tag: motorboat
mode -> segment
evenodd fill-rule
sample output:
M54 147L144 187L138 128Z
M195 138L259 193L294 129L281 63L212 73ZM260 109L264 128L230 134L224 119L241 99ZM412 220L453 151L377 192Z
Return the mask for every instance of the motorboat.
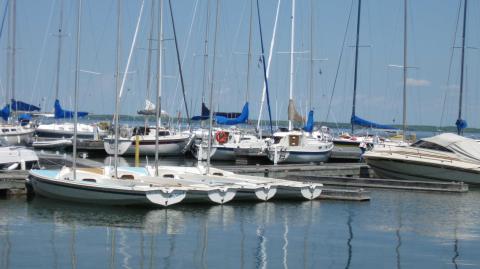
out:
M315 136L310 133L300 130L292 130L290 131L281 129L280 131L274 133L273 135L274 143L268 147L268 157L274 164L279 163L299 163L322 162L327 162L334 146L332 142Z
M38 157L34 151L23 147L13 146L4 146L0 148L0 170L25 170L30 169L38 165L38 161L39 161Z
M132 134L125 137L118 137L118 155L135 155L135 147L138 139L140 155L154 155L155 153L156 136L154 127L137 127L133 129ZM182 155L187 151L188 151L194 139L194 135L188 132L184 132L178 133L170 129L162 128L158 132L159 155L164 156L171 156ZM115 154L115 135L104 137L104 148L107 153L111 155Z
M0 124L0 143L5 146L27 146L31 144L33 140L34 129L27 126L16 125L12 124Z
M480 145L475 140L450 133L445 133L435 136L421 139L410 145L391 145L375 146L373 150L366 152L363 156L366 162L374 171L380 177L413 180L431 180L458 181L475 184L480 184Z

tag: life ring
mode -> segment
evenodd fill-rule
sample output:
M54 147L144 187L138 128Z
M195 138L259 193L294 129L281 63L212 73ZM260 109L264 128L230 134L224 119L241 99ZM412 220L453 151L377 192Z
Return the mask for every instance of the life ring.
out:
M223 131L218 131L215 136L216 139L219 144L223 144L227 142L228 140L228 136L227 132Z

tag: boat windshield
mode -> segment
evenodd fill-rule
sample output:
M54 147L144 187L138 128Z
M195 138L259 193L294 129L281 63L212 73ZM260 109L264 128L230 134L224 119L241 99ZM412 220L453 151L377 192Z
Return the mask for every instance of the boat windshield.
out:
M414 147L427 149L434 150L448 152L452 152L453 154L453 151L440 145L431 142L420 140L410 146Z

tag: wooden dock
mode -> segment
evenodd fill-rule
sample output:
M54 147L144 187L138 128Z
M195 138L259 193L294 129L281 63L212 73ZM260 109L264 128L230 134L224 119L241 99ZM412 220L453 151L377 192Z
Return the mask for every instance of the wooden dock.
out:
M347 177L317 176L305 176L301 174L290 174L285 179L303 181L319 182L327 186L349 187L372 188L407 190L420 191L443 192L454 192L458 193L469 192L468 184L464 184L463 182L445 182L423 181L400 180L388 179L369 178Z

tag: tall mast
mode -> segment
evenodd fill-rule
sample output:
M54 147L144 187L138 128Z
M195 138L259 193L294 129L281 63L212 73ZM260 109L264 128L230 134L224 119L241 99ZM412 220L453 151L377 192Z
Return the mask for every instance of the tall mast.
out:
M12 46L11 50L12 58L12 63L11 86L11 99L15 99L15 95L16 69L16 12L17 14L16 7L16 0L11 0L13 1L12 10Z
M55 92L55 100L59 100L59 91L60 71L61 59L62 43L62 39L64 35L62 32L63 30L63 20L64 6L64 2L63 0L59 0L60 2L60 14L58 30L57 37L58 39L57 56L56 79Z
M6 71L6 100L5 100L7 104L10 104L11 82L11 77L12 55L12 20L13 16L12 7L8 6L9 4L11 5L10 1L7 1L8 19L7 28L8 26L7 33L7 44Z
M291 17L291 30L290 57L290 72L289 93L289 102L292 101L293 97L293 90L294 70L294 41L295 35L294 31L295 27L295 18L294 20L295 12L295 0L292 0ZM289 130L292 130L293 126L292 120L290 119L288 120L289 124Z
M249 98L250 84L250 68L252 55L251 51L252 43L252 29L253 13L253 9L254 3L253 5L253 0L250 0L250 9L249 28L248 44L247 61L247 67L246 82L246 86L245 99L247 103Z
M82 0L79 0L77 10L77 21L76 44L75 68L75 72L74 103L74 125L73 148L73 163L72 167L73 171L73 177L76 181L76 169L77 147L77 135L78 113L78 97L79 79L79 75L80 69L79 71L80 49L80 38L81 24L81 20Z
M205 27L204 42L204 56L203 75L202 96L202 103L206 102L205 101L205 90L207 86L208 81L207 77L208 77L207 73L208 57L208 36L209 32L210 12L210 0L207 0L207 14Z
M155 0L151 0L152 3L151 8L151 12L150 16L151 22L149 36L148 40L147 59L147 86L146 99L148 100L150 99L151 79L151 68L152 48L153 35L154 27L154 18Z
M361 1L363 0L358 0L357 19L356 39L355 54L354 76L354 85L353 94L352 115L352 120L355 115L356 105L356 100L357 82L357 78L358 60L359 40L360 29L361 13ZM354 125L352 121L351 126L351 130L353 136L354 130Z
M117 31L116 36L117 34L116 41L116 58L115 81L115 90L116 88L115 105L114 123L115 127L115 142L114 165L114 172L115 178L118 178L118 138L117 138L119 131L119 108L120 104L119 95L121 81L120 80L120 72L119 68L120 62L120 49L121 17L121 0L117 0Z
M461 56L461 63L460 84L459 105L459 109L457 123L457 132L459 135L463 134L463 126L461 125L464 125L462 118L462 105L463 99L464 69L465 47L466 26L467 12L467 6L468 0L465 0L464 3L463 25L462 39Z
M158 54L159 58L157 62L158 77L157 78L157 90L156 97L157 95L156 108L156 128L155 151L155 176L158 176L158 162L159 156L158 158L159 144L158 140L159 138L159 120L161 117L161 101L162 83L163 79L162 74L163 74L162 70L163 50L163 0L160 0L159 8L158 21L159 28L158 39Z
M213 95L215 70L217 42L217 36L219 24L218 20L219 16L219 14L220 0L217 0L216 3L215 27L214 37L213 52L212 75L211 85L209 99L210 110L209 121L208 143L207 160L207 164L206 171L208 175L210 168L210 156L212 144L212 135L213 113Z
M173 30L174 40L176 51L177 61L182 89L182 91L186 113L188 125L190 130L191 130L191 126L190 121L191 121L189 113L187 101L186 97L184 80L183 75L182 67L179 50L177 37L176 34L176 30L173 13L172 7L171 0L169 0L169 7L172 26Z
M314 38L313 33L314 33L313 29L314 25L314 0L311 0L310 3L310 78L309 101L308 99L309 106L309 110L313 109L312 108L313 90L313 83L314 77L313 73L314 67L314 51L313 42Z
M407 103L407 95L406 91L407 85L407 29L407 0L404 0L404 45L403 66L403 137L403 141L405 141L406 137L406 129L407 123L406 119L407 115L406 114L407 106L406 101Z

